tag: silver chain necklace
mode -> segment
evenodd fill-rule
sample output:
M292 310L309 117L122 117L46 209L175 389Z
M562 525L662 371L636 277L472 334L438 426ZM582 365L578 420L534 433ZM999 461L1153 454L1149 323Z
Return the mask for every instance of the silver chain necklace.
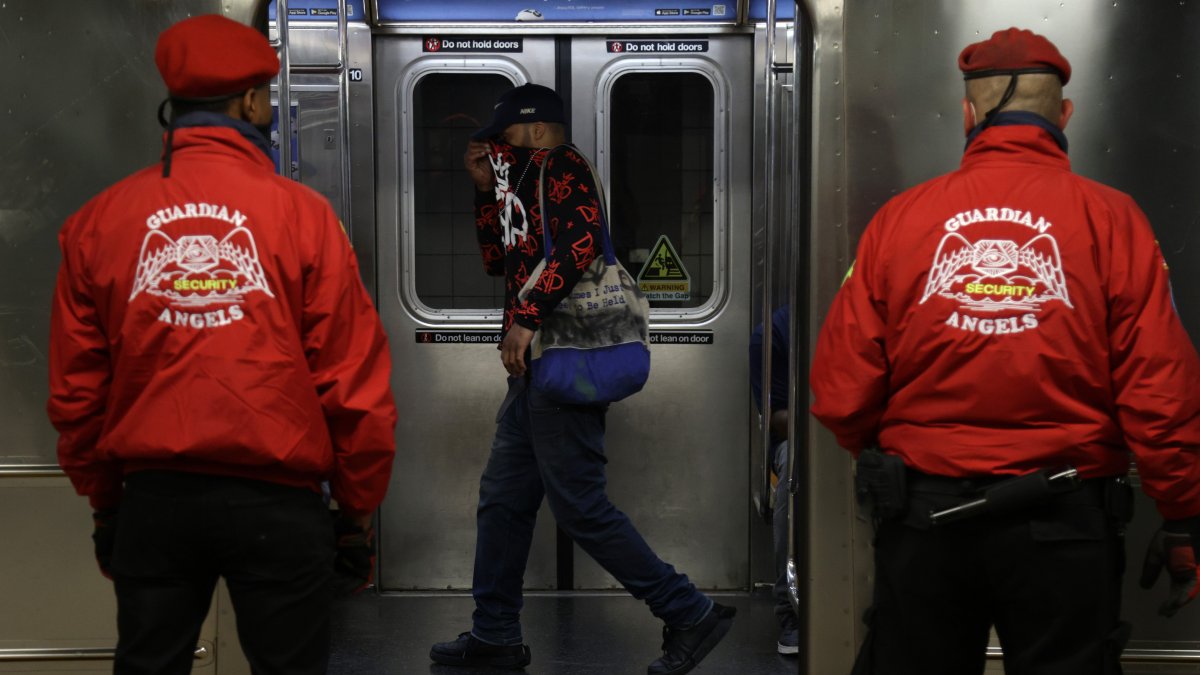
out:
M517 193L522 183L538 154L544 151L548 151L548 148L542 147L534 151L528 161L520 177L514 187L512 191L515 195Z

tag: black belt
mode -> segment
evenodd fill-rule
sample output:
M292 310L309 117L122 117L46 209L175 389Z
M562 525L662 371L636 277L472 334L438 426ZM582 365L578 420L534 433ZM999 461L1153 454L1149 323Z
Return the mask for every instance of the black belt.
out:
M265 496L273 496L310 495L315 494L311 489L263 480L243 477L181 471L150 469L126 474L123 481L127 487L167 497L190 497L218 490L237 489Z
M1127 476L1112 476L1077 480L1073 469L1064 469L1034 472L1021 476L952 477L932 475L910 469L906 473L910 506L907 521L917 520L939 525L980 516L997 516L1021 513L1048 503L1089 505L1103 508L1115 517L1127 521L1133 507Z

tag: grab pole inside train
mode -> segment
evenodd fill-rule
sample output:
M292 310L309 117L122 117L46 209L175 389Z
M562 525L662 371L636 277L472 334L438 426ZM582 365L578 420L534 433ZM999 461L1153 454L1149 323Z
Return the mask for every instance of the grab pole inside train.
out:
M293 134L291 110L291 72L289 42L290 37L288 0L276 0L276 19L278 30L280 69L278 79L278 103L277 108L279 148L279 174L286 177L292 177L293 149L290 140Z
M812 184L805 169L812 164L811 148L812 120L810 105L813 78L812 63L812 28L815 24L811 0L795 0L794 5L794 22L792 60L792 98L793 124L791 162L791 183L788 192L790 223L792 231L790 264L787 274L790 292L790 362L795 365L790 374L792 378L789 414L789 437L795 440L786 471L790 481L791 507L789 514L791 520L788 574L790 597L796 608L799 620L801 653L808 654L811 650L811 623L813 619L809 592L800 588L810 577L810 548L812 507L808 486L812 478L810 457L816 446L810 442L808 405L809 401L808 372L810 355L811 241L812 218L810 192Z

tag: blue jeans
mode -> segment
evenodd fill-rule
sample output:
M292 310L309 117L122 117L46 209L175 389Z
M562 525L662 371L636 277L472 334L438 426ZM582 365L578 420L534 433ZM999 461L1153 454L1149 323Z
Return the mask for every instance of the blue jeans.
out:
M657 557L624 513L616 509L606 495L604 440L606 407L560 405L536 390L525 388L522 380L509 378L510 391L501 412L489 460L481 479L473 589L475 604L472 633L480 640L501 646L522 643L519 615L523 605L522 584L538 511L544 495L558 524L577 544L637 598L645 601L655 616L674 628L687 628L699 622L709 611L713 602L673 567Z

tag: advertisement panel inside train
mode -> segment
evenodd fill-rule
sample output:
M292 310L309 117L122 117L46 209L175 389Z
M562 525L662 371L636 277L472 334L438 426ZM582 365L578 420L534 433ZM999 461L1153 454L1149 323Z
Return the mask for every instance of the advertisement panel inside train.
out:
M561 0L548 2L533 0L468 0L452 3L431 2L427 0L378 0L378 17L381 22L452 22L475 21L498 22L516 21L579 22L651 22L655 21L684 22L735 22L737 18L737 2L682 2L667 0L628 0L580 3Z

